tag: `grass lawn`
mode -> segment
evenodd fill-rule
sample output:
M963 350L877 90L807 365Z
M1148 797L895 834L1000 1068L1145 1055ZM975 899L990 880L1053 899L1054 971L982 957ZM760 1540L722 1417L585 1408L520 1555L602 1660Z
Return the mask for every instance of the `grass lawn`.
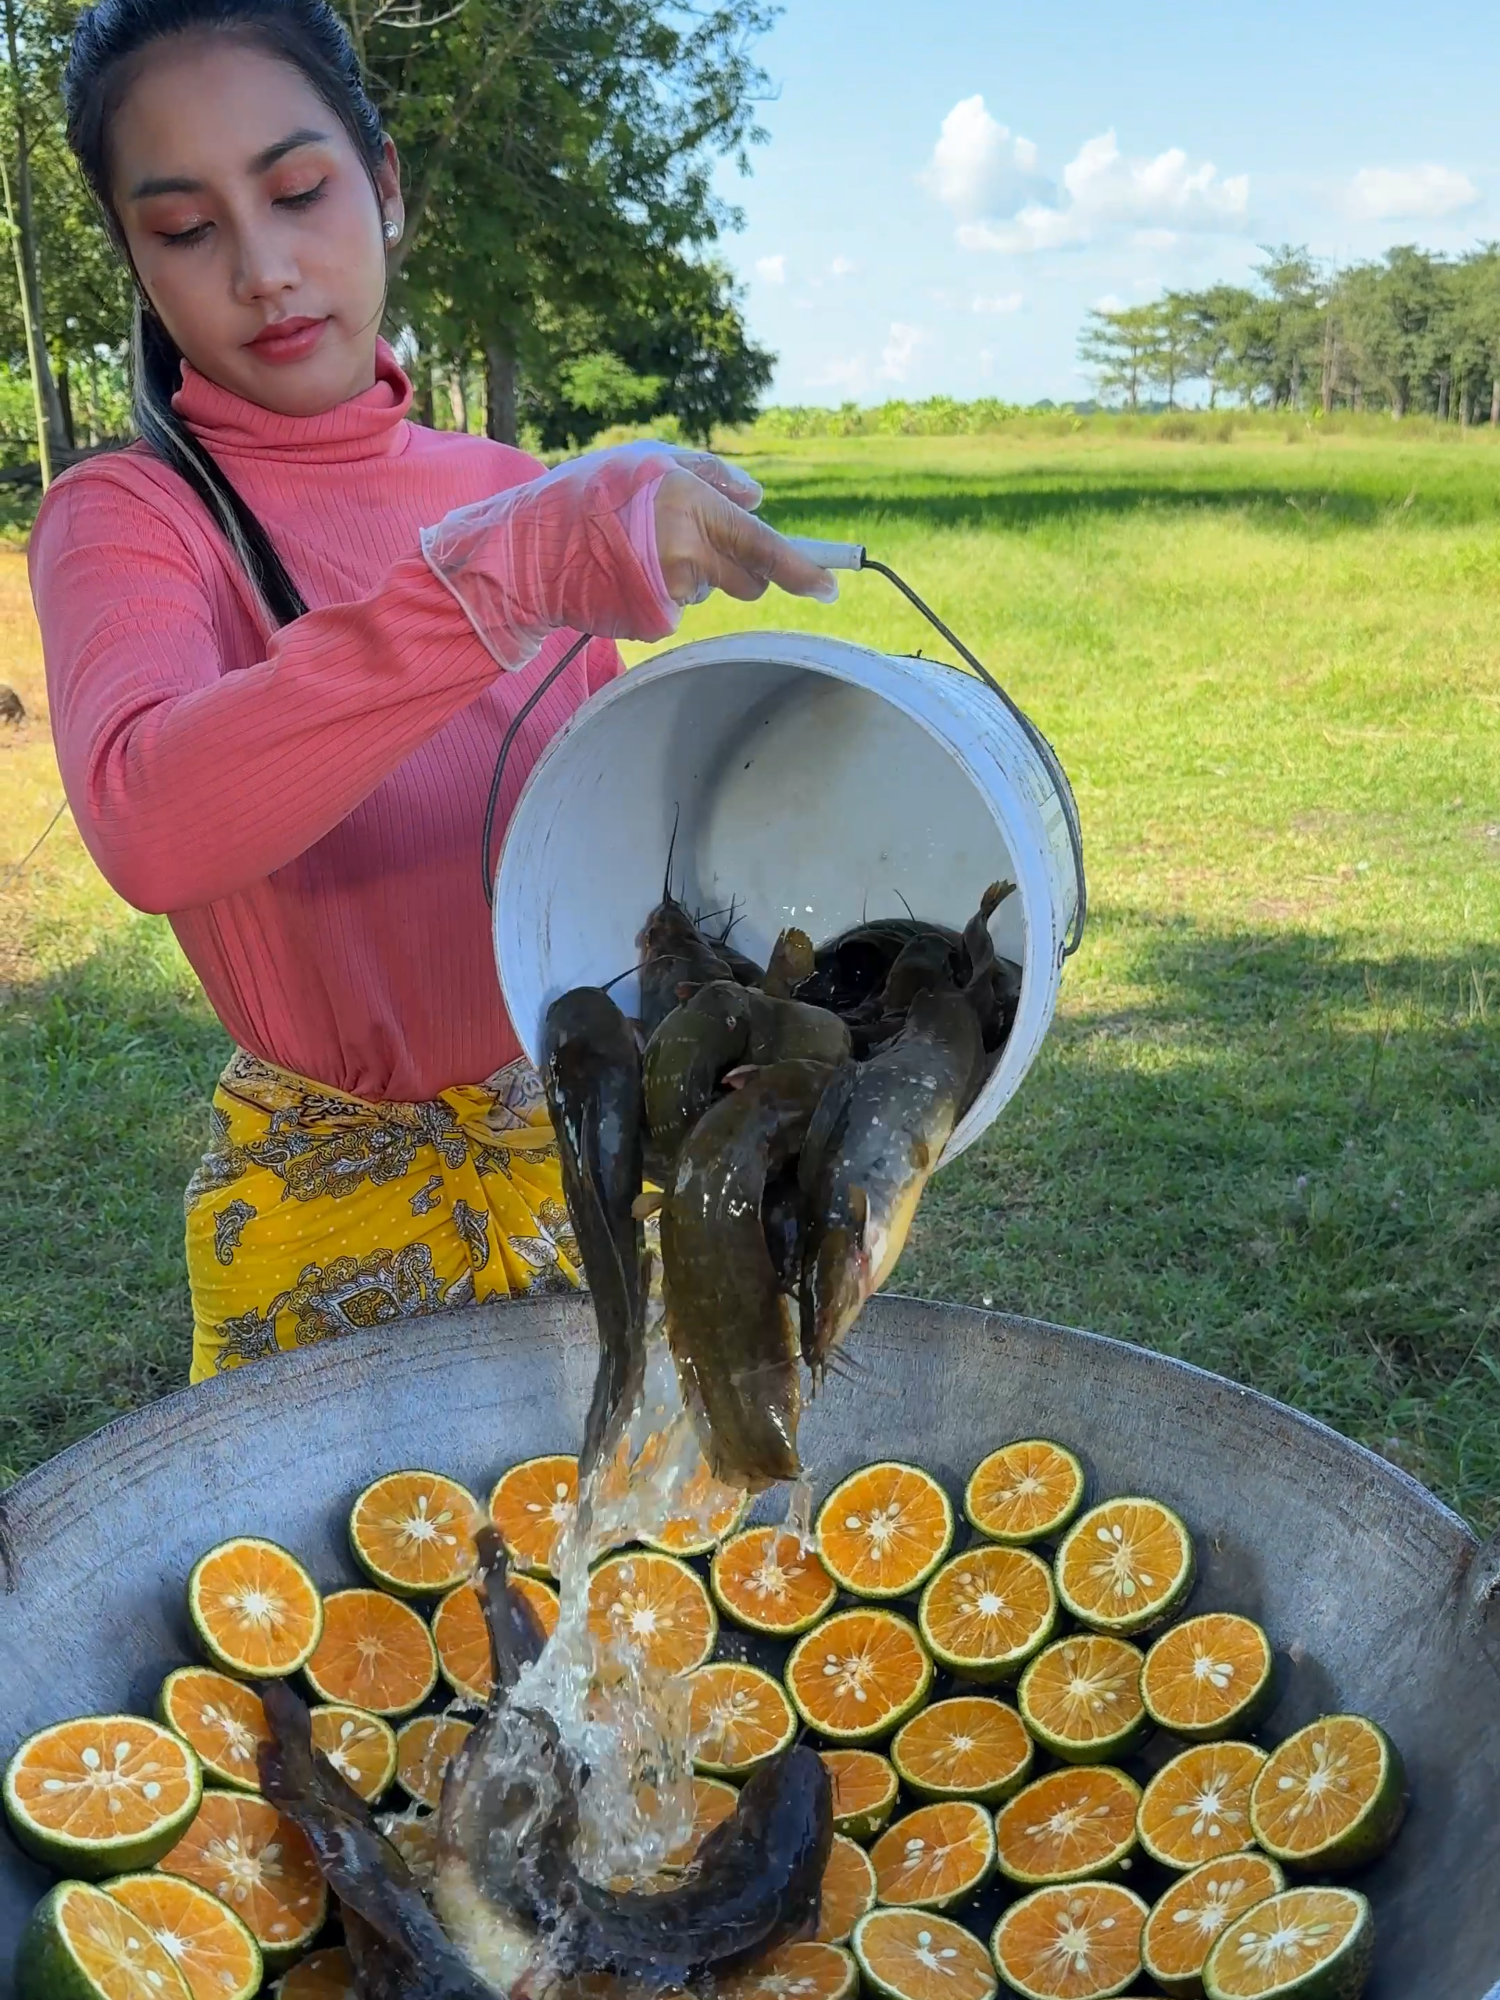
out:
M900 1287L1068 1321L1179 1353L1284 1397L1387 1452L1484 1527L1500 1524L1500 458L1487 436L1319 433L1300 424L1214 442L1126 435L1099 421L1078 431L971 439L864 439L749 447L778 526L863 541L921 589L1048 730L1075 779L1085 832L1094 913L1047 1050L998 1127L929 1194L896 1281ZM159 924L128 915L99 886L66 818L1 900L0 1197L9 1220L0 1279L0 1482L106 1416L181 1378L188 1355L179 1204L223 1042ZM847 578L838 608L708 605L688 620L694 635L747 622L814 626L901 650L930 649L928 631L878 577ZM0 741L0 868L26 850L60 796L42 724ZM0 674L41 702L18 561L0 556Z

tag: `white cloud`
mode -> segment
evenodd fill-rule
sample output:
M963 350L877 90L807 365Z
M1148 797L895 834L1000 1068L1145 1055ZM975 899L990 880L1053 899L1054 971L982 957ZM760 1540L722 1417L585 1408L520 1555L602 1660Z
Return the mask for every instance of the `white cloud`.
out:
M1366 168L1354 174L1351 191L1355 212L1372 219L1432 219L1446 216L1473 205L1480 198L1478 189L1465 173L1432 162L1402 169Z
M829 274L836 279L841 279L855 273L858 268L857 264L851 259L843 255L836 255L829 265Z
M872 370L867 356L862 353L834 359L812 370L805 378L808 388L837 391L843 397L856 398L869 390L872 384Z
M1051 191L1036 175L1037 151L1033 143L1012 133L987 112L982 94L959 101L945 117L929 164L918 176L918 181L961 219L1010 214L1028 197Z
M1023 294L1018 291L991 297L975 296L972 301L971 310L976 313L999 315L1007 315L1016 312L1023 303Z
M758 277L767 284L782 285L787 282L786 261L785 253L760 257L756 262L755 270Z
M1250 185L1245 174L1222 179L1211 162L1192 167L1182 149L1172 148L1149 160L1132 160L1122 154L1113 130L1086 141L1064 171L1062 197L1051 202L1028 201L1006 219L982 219L961 223L956 238L963 248L1009 252L1032 252L1081 245L1124 230L1146 235L1146 247L1163 247L1167 238L1181 231L1237 231L1247 221Z
M887 342L882 351L880 374L886 380L900 382L906 379L912 359L918 347L927 342L930 336L924 329L901 322L892 322Z

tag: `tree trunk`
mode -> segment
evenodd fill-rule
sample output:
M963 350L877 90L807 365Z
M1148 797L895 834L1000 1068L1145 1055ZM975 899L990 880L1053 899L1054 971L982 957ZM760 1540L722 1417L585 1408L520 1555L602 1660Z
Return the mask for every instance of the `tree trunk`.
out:
M1466 378L1461 388L1460 407L1460 421L1462 427L1467 428L1473 423L1475 397L1473 386Z
M71 388L68 364L65 358L57 372L56 380L63 425L65 443L69 451L76 451L76 430L71 398Z
M1496 375L1492 384L1492 392L1490 414L1490 421L1492 426L1500 427L1500 375Z
M1392 414L1393 420L1398 421L1403 419L1406 412L1407 403L1406 388L1404 384L1398 382L1392 386L1391 397Z
M1320 389L1321 408L1326 417L1332 411L1337 368L1337 346L1331 315L1325 318Z
M88 407L87 440L91 449L100 443L100 420L98 386L98 355L91 347L88 357Z
M454 429L459 433L468 434L468 410L467 406L464 362L461 356L454 360L449 375L449 396Z
M1451 377L1448 372L1444 371L1439 374L1438 396L1436 416L1438 422L1446 422L1449 417L1449 397Z
M487 405L487 434L493 439L512 445L518 443L517 398L517 366L515 354L498 342L490 342L485 350Z
M37 258L22 72L20 65L14 0L5 0L6 38L13 96L16 175L14 207L7 180L5 194L8 219L13 228L19 293L38 416L38 446L44 489L50 482L52 460L66 444L63 415L47 352Z

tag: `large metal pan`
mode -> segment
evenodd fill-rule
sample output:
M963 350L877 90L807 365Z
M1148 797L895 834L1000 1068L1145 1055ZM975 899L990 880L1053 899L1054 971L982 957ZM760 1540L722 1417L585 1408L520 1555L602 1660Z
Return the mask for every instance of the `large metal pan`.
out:
M1408 1758L1414 1806L1397 1848L1367 1879L1382 1936L1371 2000L1500 2000L1500 1565L1456 1517L1397 1469L1284 1407L1188 1366L1083 1333L957 1308L884 1298L867 1310L856 1341L867 1379L831 1389L804 1418L805 1454L819 1488L870 1457L908 1456L934 1469L956 1494L973 1463L998 1441L1040 1431L1080 1449L1097 1493L1145 1489L1179 1508L1195 1530L1202 1563L1196 1605L1239 1608L1264 1622L1284 1657L1283 1693L1269 1728L1278 1735L1333 1707L1367 1711L1386 1724ZM8 1591L0 1600L0 1758L27 1732L70 1713L148 1706L166 1670L192 1654L182 1608L186 1571L205 1546L236 1531L264 1532L298 1549L326 1586L351 1578L343 1531L351 1498L372 1475L405 1464L430 1464L482 1489L499 1468L526 1454L576 1447L595 1357L588 1305L571 1300L472 1310L330 1343L165 1399L69 1450L0 1497L0 1547ZM11 1948L45 1878L0 1834L0 1993L8 1993Z

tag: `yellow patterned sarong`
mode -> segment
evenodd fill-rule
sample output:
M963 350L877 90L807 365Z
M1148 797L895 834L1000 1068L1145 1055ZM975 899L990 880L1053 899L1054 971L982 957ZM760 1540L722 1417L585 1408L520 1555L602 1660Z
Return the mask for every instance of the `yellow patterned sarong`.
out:
M192 1380L346 1332L453 1307L581 1285L580 1266L562 1195L560 1163L538 1076L524 1059L508 1065L482 1085L454 1088L424 1103L371 1102L329 1089L239 1051L226 1067L214 1095L210 1147L186 1192L187 1259L194 1314Z

